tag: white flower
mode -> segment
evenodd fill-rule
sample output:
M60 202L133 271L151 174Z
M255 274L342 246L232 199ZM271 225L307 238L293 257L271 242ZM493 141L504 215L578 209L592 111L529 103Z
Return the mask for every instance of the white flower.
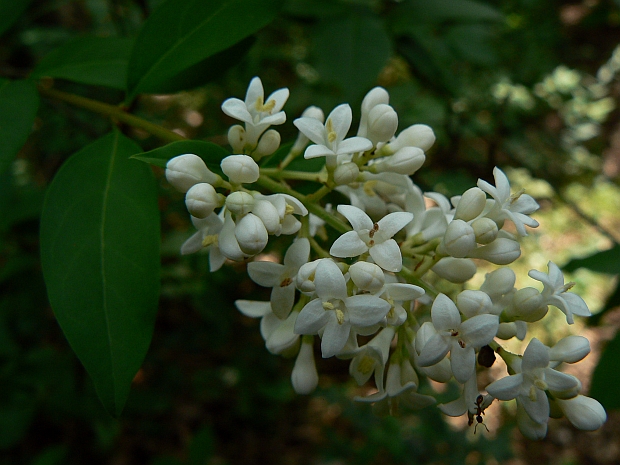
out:
M260 325L260 331L262 336L266 343L266 347L272 354L281 354L294 347L299 342L299 335L293 331L298 312L293 312L284 320L279 319L272 311L270 302L253 301L243 300L236 300L235 304L239 311L245 315L252 318L261 318Z
M191 217L192 223L199 230L185 241L181 248L181 254L185 255L197 252L206 247L209 251L210 272L219 270L227 258L220 252L218 243L219 241L219 234L224 224L221 218L217 215L213 213L204 219Z
M475 350L487 344L495 337L499 324L499 319L496 315L486 314L477 315L463 322L456 306L449 297L444 294L439 294L433 303L431 310L431 316L433 327L437 331L422 348L417 361L422 367L433 365L442 360L450 351L451 367L455 379L461 383L465 383L472 375L475 364Z
M514 223L518 233L521 237L527 235L525 228L526 225L533 228L538 226L538 222L528 216L539 208L537 202L530 196L520 191L513 195L510 192L510 185L507 177L499 168L495 167L493 171L496 187L483 180L479 179L477 184L479 188L493 197L495 203L486 216L496 221L500 225L507 219Z
M586 304L581 297L575 294L566 292L573 287L575 283L571 282L565 284L563 275L558 266L549 260L548 265L548 274L536 270L532 270L527 274L532 278L543 283L544 288L542 292L543 300L546 305L552 305L560 309L566 316L568 324L574 324L573 314L585 317L592 315Z
M230 98L223 102L222 107L223 112L229 116L241 121L245 123L245 144L252 150L257 146L259 137L269 126L283 124L286 120L286 116L282 109L288 98L290 91L286 88L280 89L271 94L265 102L264 97L264 91L261 79L255 76L251 81L246 93L245 102L235 98Z
M339 205L336 210L349 220L354 229L340 236L333 244L330 250L331 255L342 258L355 257L368 252L377 265L388 271L397 272L402 269L402 257L400 249L393 236L413 219L413 214L406 212L396 212L388 214L377 223L373 223L369 216L360 209L349 205Z
M549 349L534 337L529 343L524 353L519 368L518 363L510 366L516 373L495 381L486 387L487 392L497 399L506 400L517 398L527 414L535 423L542 424L548 421L550 408L548 398L545 391L566 392L578 385L578 380L573 376L559 372L549 367L550 358Z
M232 183L253 183L260 177L259 168L256 162L250 157L246 155L229 155L222 160L220 165L223 171Z
M195 184L202 183L216 184L220 177L210 171L203 160L198 156L194 154L184 154L173 158L167 161L165 175L167 180L171 184L178 190L185 193Z
M358 351L351 361L349 368L350 375L354 377L358 384L362 385L368 381L374 372L375 376L375 383L379 391L383 391L383 379L385 366L388 360L389 349L395 333L394 328L388 326L380 331L372 340L362 347L358 349Z
M332 260L324 259L319 262L316 268L314 281L317 298L305 305L297 319L294 331L299 334L315 334L323 330L321 346L323 358L327 358L337 354L341 351L348 339L352 326L368 327L378 323L389 312L390 306L386 301L368 294L348 296L345 279L340 269Z
M328 163L335 167L337 155L348 154L365 151L372 148L372 142L365 138L359 137L345 138L352 122L352 113L349 104L341 104L332 110L327 119L324 126L318 119L311 117L305 117L299 118L294 121L295 126L313 142L317 145L308 146L303 157L307 159L326 156Z
M282 319L286 318L290 312L294 303L295 289L295 279L300 267L308 261L310 250L310 245L307 238L300 238L291 245L284 256L283 264L275 263L267 261L257 261L249 263L247 270L251 279L261 286L272 287L271 298L271 307L275 315Z

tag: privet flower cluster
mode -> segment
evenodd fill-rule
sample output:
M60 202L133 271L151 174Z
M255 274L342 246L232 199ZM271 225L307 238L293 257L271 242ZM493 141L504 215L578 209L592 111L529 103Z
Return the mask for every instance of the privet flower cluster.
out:
M212 272L220 268L226 260L247 261L263 252L272 236L294 236L280 263L257 259L247 263L247 272L254 282L271 290L270 301L237 300L236 306L244 315L260 319L260 330L270 353L296 357L291 378L296 393L307 394L316 389L319 379L315 361L315 344L319 341L322 358L335 357L349 361L349 373L362 386L373 378L375 393L355 400L374 404L378 412L393 412L402 405L415 410L436 403L434 396L418 392L421 376L443 383L453 380L461 386L461 397L438 407L449 416L467 415L470 423L480 423L485 409L495 400L516 400L518 425L523 434L536 440L545 436L549 417L566 416L578 429L598 429L607 418L600 402L580 394L580 380L558 370L562 364L578 362L591 351L588 340L580 336L567 336L550 347L533 337L522 355L510 353L502 347L501 341L526 338L529 324L540 321L553 306L565 314L568 325L578 316L591 315L586 303L570 289L557 265L549 261L547 271L531 270L529 276L542 284L543 290L515 287L516 275L508 266L522 254L518 240L539 224L529 216L539 208L535 200L522 191L512 192L508 179L499 168L494 168L494 184L482 180L461 195L449 198L434 192L424 193L409 178L425 163L425 153L436 141L431 127L416 124L398 132L398 116L389 103L388 91L377 86L363 100L357 135L348 137L353 117L349 104L338 105L326 118L318 107L310 107L294 123L300 135L274 169L259 165L280 147L280 134L270 126L283 124L287 118L282 109L290 92L282 88L265 99L260 78L252 79L244 101L233 98L224 101L222 111L244 124L231 126L227 137L234 153L220 161L225 179L209 170L201 158L190 153L169 160L165 176L174 187L186 194L185 201L197 232L182 245L182 254L208 250ZM481 288L442 294L442 282L466 283L477 273L475 258L502 266L487 274ZM508 375L485 386L479 385L477 373L492 366L497 354L507 363ZM324 168L316 173L288 170L289 163L302 154L305 159L325 158ZM289 186L309 180L319 181L323 186L308 196L296 192ZM350 204L320 205L333 189L348 197ZM341 234L331 245L326 242L328 227Z

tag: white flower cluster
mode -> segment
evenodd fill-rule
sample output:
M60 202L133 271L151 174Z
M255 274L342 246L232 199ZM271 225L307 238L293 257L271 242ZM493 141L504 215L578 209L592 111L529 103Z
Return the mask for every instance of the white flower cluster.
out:
M560 268L549 261L548 273L532 270L528 275L543 284L542 292L532 287L515 289L516 273L504 266L488 274L481 288L448 294L440 292L442 280L464 284L477 273L476 259L508 266L522 254L518 239L539 224L529 216L539 207L533 198L522 192L512 193L508 179L498 167L494 171L495 185L479 179L478 185L451 199L432 192L423 194L410 178L422 165L435 137L430 127L416 124L397 133L398 119L385 89L375 87L363 100L358 135L347 138L353 117L349 104L338 105L325 120L321 110L312 106L293 122L301 134L277 169L258 167L261 158L276 151L281 136L268 126L285 122L283 108L289 90L277 90L265 101L261 79L253 78L244 101L229 98L222 106L225 113L246 123L231 127L228 140L236 153L220 161L228 182L210 171L200 157L186 153L169 161L166 171L167 180L186 195L186 206L198 231L183 244L182 254L208 248L212 271L219 269L226 258L242 262L264 250L270 236L297 235L279 263L252 260L246 267L251 280L272 290L270 301L237 300L236 307L247 316L261 319L260 330L269 352L296 357L291 379L296 393L312 393L319 381L314 355L314 340L319 337L321 356L350 360L349 373L361 386L374 377L375 393L356 400L372 403L379 412L394 412L400 405L418 409L435 403L435 397L419 393L420 375L444 384L453 379L463 387L461 397L438 407L449 416L467 415L470 423L483 423L482 415L493 400L517 400L518 426L528 438L545 437L549 416L566 416L578 429L590 430L600 427L607 417L599 402L579 394L582 384L574 377L556 370L560 364L579 361L591 351L587 339L570 335L549 348L533 338L522 356L510 353L500 345L502 340L525 339L529 324L542 320L551 305L560 309L572 325L574 315L590 316L589 308L579 296L568 292L574 283L565 284ZM493 365L496 353L506 362L510 374L480 389L476 373ZM286 170L289 162L303 152L306 159L325 156L325 166L319 174ZM320 179L324 186L312 194L302 195L291 190L289 183ZM322 207L320 200L335 189L350 199L350 204ZM342 234L327 248L325 230L329 225ZM275 193L266 195L246 187L247 183Z

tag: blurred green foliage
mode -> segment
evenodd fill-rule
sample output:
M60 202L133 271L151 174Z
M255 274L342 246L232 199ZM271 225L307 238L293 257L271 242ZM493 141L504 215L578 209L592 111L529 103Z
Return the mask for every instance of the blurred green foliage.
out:
M5 137L0 152L0 387L0 464L147 463L151 464L260 463L349 463L353 464L501 462L517 455L511 422L507 421L487 439L484 432L469 436L447 424L435 408L400 418L380 418L349 400L356 386L337 387L347 378L345 362L320 361L321 386L312 398L295 397L288 381L293 361L275 358L265 350L256 323L233 310L236 298L267 298L246 276L241 264L210 275L205 256L178 257L178 250L189 228L179 195L160 182L162 221L162 291L152 344L133 385L125 411L118 421L109 417L97 398L93 385L62 334L47 299L39 255L39 219L44 195L61 164L73 153L110 131L110 121L53 99L39 99L32 84L37 78L62 90L126 107L133 113L195 138L224 145L228 121L218 107L229 96L242 97L251 76L260 75L267 90L287 86L292 94L286 109L291 120L312 103L327 111L345 101L357 107L366 91L376 84L388 88L402 128L414 123L430 124L438 135L438 143L429 155L423 177L415 180L425 189L455 194L474 184L477 177L489 178L493 165L525 166L534 177L545 179L563 199L564 189L575 182L587 187L601 180L602 166L613 156L609 141L618 124L618 112L612 108L586 120L574 110L620 94L615 77L602 83L597 75L620 41L620 9L617 2L599 1L570 4L562 1L508 0L402 0L286 0L275 18L250 11L236 11L234 0L222 14L245 18L217 48L200 52L204 23L199 13L209 2L146 0L7 0L0 2L0 73L0 129ZM159 61L161 51L146 41L137 49L147 69L162 67L146 82L127 72L132 44L148 35L143 23L163 3L162 24L154 25L151 39L161 38L167 51L183 40L182 60ZM544 87L559 65L578 71L578 83L567 89ZM120 129L147 150L158 150L158 139L121 124ZM617 263L598 256L574 264L617 275ZM189 20L187 29L167 32L165 19L178 14ZM185 93L125 100L123 92ZM594 124L592 138L574 138L582 123ZM619 371L613 352L603 366L610 377ZM603 172L605 182L618 186L618 171ZM34 127L15 161L13 156L25 142L24 120ZM292 124L283 128L283 139L295 137ZM598 388L603 402L607 379L603 376ZM619 305L617 288L606 309ZM3 97L18 93L23 106Z

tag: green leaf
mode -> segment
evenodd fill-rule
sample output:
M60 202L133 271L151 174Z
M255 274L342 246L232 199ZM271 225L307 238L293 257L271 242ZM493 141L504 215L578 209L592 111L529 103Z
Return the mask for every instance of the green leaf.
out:
M164 3L148 18L136 40L129 65L127 86L130 99L143 92L158 92L161 85L175 76L218 52L226 49L259 30L274 19L280 4L280 0L190 0L182 2L175 0L169 0Z
M0 175L12 164L14 158L26 141L31 132L39 105L39 95L33 83L28 81L11 81L0 78L0 141Z
M390 17L393 22L393 27L398 33L408 29L411 25L428 23L435 24L446 22L494 22L501 21L505 18L499 10L486 4L470 0L434 0L431 2L424 0L410 0L397 5L390 13Z
M620 409L620 397L618 396L617 389L620 384L620 358L618 354L620 350L620 331L605 347L604 351L593 374L592 384L590 391L590 395L598 400L607 409Z
M380 72L387 62L391 54L391 45L390 40L380 20L368 14L353 14L345 17L321 22L315 32L313 40L316 69L323 80L337 85L343 93L344 99L357 102L362 94L374 85Z
M153 150L130 157L150 164L164 168L169 160L177 156L184 154L194 154L200 156L205 162L210 170L216 174L223 175L220 165L222 159L232 153L219 145L206 141L188 140L186 141L179 141L173 142Z
M160 264L159 250L160 236L156 186L150 167L128 158L140 149L135 143L116 131L87 146L69 158L57 173L47 192L40 225L41 261L49 299L57 319L70 344L90 375L104 407L113 417L120 414L128 396L131 383L144 358L152 336L158 300Z
M587 257L572 260L563 267L564 270L572 272L579 268L586 268L596 272L610 274L620 274L620 245L615 245L613 248L600 252L594 254Z
M13 24L22 14L33 0L5 0L0 2L0 34L2 34L10 28Z
M33 77L41 77L45 76L65 79L89 85L100 85L122 90L125 90L127 81L127 68L134 39L111 37L91 37L85 36L70 42L54 50L42 59L33 72Z

